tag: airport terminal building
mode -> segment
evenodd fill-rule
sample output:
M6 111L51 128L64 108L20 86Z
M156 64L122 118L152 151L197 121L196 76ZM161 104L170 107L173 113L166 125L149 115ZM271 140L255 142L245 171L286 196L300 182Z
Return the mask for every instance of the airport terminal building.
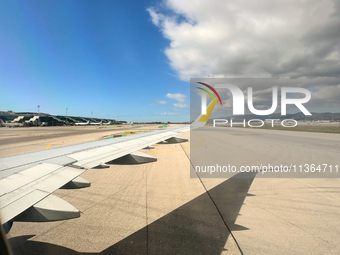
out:
M113 125L122 124L126 123L126 121L119 121L112 119L104 119L75 116L68 116L54 115L43 113L22 112L4 111L0 111L0 119L2 119L4 123L20 123L26 126L56 126L71 125L75 125L78 123L84 124L89 122L90 123L109 123Z

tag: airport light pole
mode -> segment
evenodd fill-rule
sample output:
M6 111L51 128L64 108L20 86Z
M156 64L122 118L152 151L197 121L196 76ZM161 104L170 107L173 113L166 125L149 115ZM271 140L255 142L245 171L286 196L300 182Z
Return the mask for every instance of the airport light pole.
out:
M66 125L67 123L67 112L68 108L66 108Z
M38 110L38 119L37 122L39 126L40 124L40 105L37 106Z

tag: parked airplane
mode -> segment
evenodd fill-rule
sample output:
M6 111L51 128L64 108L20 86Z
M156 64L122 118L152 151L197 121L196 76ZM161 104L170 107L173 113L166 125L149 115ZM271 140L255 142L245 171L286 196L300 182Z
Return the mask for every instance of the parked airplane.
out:
M125 122L127 123L123 123L123 125L133 125L135 123L131 122Z
M85 123L78 122L80 123L75 123L75 125L79 126L83 126L91 124L90 123L90 121L89 121Z
M59 188L68 189L76 189L90 187L90 182L78 176L88 169L96 167L108 167L105 163L116 159L127 164L131 164L152 162L157 160L155 157L138 151L153 144L162 142L168 144L185 142L189 140L175 137L180 134L205 125L215 105L217 100L213 100L208 107L206 115L200 115L191 125L161 130L122 137L86 143L81 144L25 154L15 156L0 158L0 220L7 233L10 229L14 221L31 222L46 222L70 219L80 217L80 211L64 200L51 194Z
M5 123L1 118L0 120L1 126L8 127L21 127L24 125L21 123L15 122Z
M106 123L102 123L102 125L111 125L113 123L110 121Z
M102 125L103 123L103 121L99 121L101 122L96 122L98 123L94 122L90 123L90 125Z

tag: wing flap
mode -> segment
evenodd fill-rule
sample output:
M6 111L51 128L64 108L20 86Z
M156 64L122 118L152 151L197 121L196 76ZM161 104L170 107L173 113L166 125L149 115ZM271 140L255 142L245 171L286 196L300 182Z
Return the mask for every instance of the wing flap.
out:
M6 222L10 220L27 209L43 199L48 195L80 175L80 174L86 170L69 167L64 167L57 165L43 163L38 165L17 174L14 179L11 179L12 176L5 178L0 181L1 191L0 201L1 219L2 222Z
M9 193L25 185L45 176L58 169L62 167L61 166L52 164L43 163L36 166L34 166L23 171L19 172L0 180L0 194L4 194Z
M20 214L39 201L43 199L49 195L49 193L38 190L32 190L32 191L19 198L14 202L6 206L1 208L1 222L5 223L10 220L16 216Z

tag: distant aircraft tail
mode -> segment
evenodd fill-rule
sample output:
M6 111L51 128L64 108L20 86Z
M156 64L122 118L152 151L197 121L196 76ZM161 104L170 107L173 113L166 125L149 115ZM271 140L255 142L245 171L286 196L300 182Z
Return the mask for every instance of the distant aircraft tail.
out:
M217 98L214 98L214 100L212 100L208 107L205 115L203 114L202 114L190 125L190 129L196 129L201 127L205 125L209 119L210 116L216 104L217 100Z
M0 126L4 126L5 125L4 121L0 118L0 121L1 125Z

